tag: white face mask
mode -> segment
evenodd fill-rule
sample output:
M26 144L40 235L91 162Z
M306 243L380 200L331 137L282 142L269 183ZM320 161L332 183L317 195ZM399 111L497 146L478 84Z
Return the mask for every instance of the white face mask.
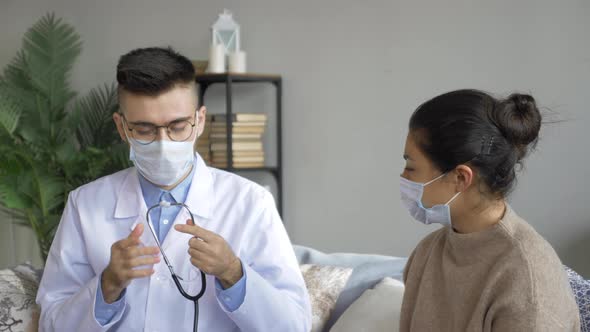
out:
M424 187L442 178L445 174L442 175L424 184L415 182L408 180L403 177L400 177L400 190L402 203L403 203L413 218L421 223L428 224L436 223L444 225L451 225L451 221L450 208L449 204L459 196L461 192L458 193L454 196L444 205L436 205L430 208L425 208L422 203L422 199Z
M128 136L125 130L125 133L130 144L130 159L134 164L138 171L149 181L157 185L164 186L169 186L179 181L189 170L194 161L195 154L194 149L194 144L197 138L195 134L195 140L180 142L165 140L156 140L149 144L142 144L137 140ZM198 113L197 115L197 124L198 122Z

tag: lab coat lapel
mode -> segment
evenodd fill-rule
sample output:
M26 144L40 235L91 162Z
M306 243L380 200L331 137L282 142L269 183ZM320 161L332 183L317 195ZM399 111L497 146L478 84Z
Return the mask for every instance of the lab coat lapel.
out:
M131 168L125 178L116 198L116 202L114 216L115 219L125 219L133 218L134 222L130 226L128 230L130 234L136 225L142 223L144 224L144 230L140 238L142 243L147 246L157 245L147 223L146 217L147 209L143 196L139 182L138 174L136 168ZM124 222L123 220L117 222Z

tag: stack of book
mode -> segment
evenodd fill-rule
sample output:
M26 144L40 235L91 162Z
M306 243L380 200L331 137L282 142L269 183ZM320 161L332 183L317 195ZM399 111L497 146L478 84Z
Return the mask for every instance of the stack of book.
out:
M200 137L197 140L196 149L199 154L203 159L208 166L211 162L210 138L211 122L211 115L207 114L206 119L204 130Z
M262 137L265 131L267 120L266 114L260 113L239 113L233 114L232 123L233 128L232 132L233 168L255 168L264 167L265 159ZM211 123L210 135L209 135L211 155L211 166L221 168L228 168L227 137L226 115L213 115Z

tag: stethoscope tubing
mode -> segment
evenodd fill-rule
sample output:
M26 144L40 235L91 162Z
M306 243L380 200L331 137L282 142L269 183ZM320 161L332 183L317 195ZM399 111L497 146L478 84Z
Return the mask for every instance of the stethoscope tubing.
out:
M201 276L201 288L200 292L195 295L191 295L186 292L182 286L179 280L183 280L174 271L173 267L164 252L159 241L149 217L150 212L155 208L159 207L163 208L173 206L180 206L186 209L189 213L193 225L194 223L194 217L188 206L183 203L172 203L163 201L158 204L151 207L147 210L146 217L147 223L166 265L170 272L174 282L182 296L191 301L196 302L203 296L206 289L206 277L204 272L200 270Z

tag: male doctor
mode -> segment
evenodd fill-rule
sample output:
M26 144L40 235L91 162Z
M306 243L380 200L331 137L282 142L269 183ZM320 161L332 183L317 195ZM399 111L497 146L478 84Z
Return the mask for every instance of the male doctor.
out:
M120 135L130 145L130 157L135 166L92 182L71 192L47 260L37 299L41 309L40 330L64 332L121 331L193 331L193 304L179 293L163 260L146 220L147 209L162 201L186 204L196 218L193 225L186 209L177 207L155 209L149 219L165 254L178 274L198 282L187 282L186 291L192 295L200 291L200 270L206 273L207 289L200 301L199 331L309 331L311 327L311 312L308 294L291 245L270 193L254 183L233 174L207 167L193 149L196 139L203 131L206 111L204 107L198 109L193 65L188 59L169 48L136 49L121 57L117 69L120 109L113 117Z

